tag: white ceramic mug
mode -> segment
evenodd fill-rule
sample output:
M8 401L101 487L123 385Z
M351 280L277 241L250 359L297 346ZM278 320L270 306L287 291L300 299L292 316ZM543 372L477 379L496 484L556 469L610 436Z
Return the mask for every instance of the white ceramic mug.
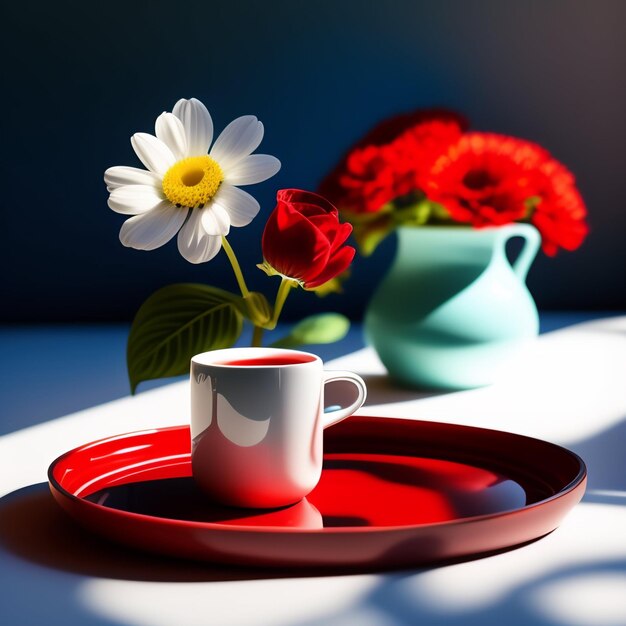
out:
M322 430L346 418L362 406L366 397L366 384L357 374L345 371L324 371L321 359L314 354L293 350L269 348L233 348L208 352L194 356L191 361L191 411L192 473L197 484L217 502L234 506L260 508L278 507L291 504L306 496L319 481L322 467ZM334 404L341 406L336 410L324 413L324 389L328 384Z

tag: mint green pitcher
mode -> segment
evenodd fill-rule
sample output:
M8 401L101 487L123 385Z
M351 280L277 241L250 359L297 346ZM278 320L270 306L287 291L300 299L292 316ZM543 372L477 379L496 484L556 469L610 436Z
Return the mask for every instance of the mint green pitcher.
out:
M540 245L540 235L532 225L516 224L478 229L463 227L402 227L398 229L398 248L393 265L371 300L365 318L365 330L368 341L373 345L392 378L411 387L459 389L491 385L503 363L514 357L523 345L538 334L539 323L536 306L525 284L526 275ZM510 238L519 236L525 240L524 247L511 267L504 246Z

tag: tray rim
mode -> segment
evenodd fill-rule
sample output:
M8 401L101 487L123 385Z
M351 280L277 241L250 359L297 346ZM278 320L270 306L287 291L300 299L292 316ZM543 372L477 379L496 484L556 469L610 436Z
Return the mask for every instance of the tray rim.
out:
M101 514L124 518L138 522L216 531L260 535L292 534L301 535L322 534L326 535L339 534L389 533L406 531L412 529L465 525L526 513L567 496L579 489L584 491L587 475L587 469L584 460L576 453L563 446L537 438L501 430L451 423L400 417L379 417L371 415L359 415L348 418L353 422L366 422L376 420L387 420L438 425L455 429L467 429L505 435L546 445L565 453L578 463L578 471L574 479L553 495L525 506L501 511L435 522L384 526L347 526L311 529L279 526L233 525L162 517L106 507L73 494L63 487L53 475L55 467L66 458L86 448L117 439L160 432L190 429L188 424L138 430L106 437L79 445L55 458L49 465L47 474L49 486L57 502L65 509L58 497Z

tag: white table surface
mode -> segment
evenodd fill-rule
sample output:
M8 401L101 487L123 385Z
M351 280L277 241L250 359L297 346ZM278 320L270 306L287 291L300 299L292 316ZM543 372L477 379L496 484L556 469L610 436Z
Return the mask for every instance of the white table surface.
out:
M501 380L490 388L425 396L390 386L374 353L367 348L328 363L329 368L351 369L365 376L371 394L360 414L415 418L488 427L535 436L567 446L585 458L590 473L587 494L556 531L533 544L495 556L444 567L379 574L308 577L284 577L131 553L100 541L72 526L53 502L44 483L48 464L62 452L88 441L128 431L184 423L187 419L187 382L180 382L108 403L0 437L0 624L28 624L173 626L193 624L299 626L333 626L462 625L614 626L626 624L626 316L584 323L541 336L516 363L502 372ZM32 371L33 380L46 372Z

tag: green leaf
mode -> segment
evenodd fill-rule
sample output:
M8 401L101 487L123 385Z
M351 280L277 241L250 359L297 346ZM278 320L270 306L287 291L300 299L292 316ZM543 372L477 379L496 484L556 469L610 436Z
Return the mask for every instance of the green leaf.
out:
M254 325L264 327L270 320L272 316L272 309L266 297L261 292L250 292L243 300L245 307L241 311Z
M131 390L134 395L137 385L142 381L184 374L189 371L190 360L193 355L210 350L230 347L237 341L242 329L241 298L220 289L199 284L174 284L158 290L143 303L136 315L131 328L127 346L127 364Z
M397 210L394 216L397 224L400 225L405 225L420 226L425 224L430 218L432 210L432 203L427 200L422 200L412 205L407 206Z
M308 317L297 324L291 331L289 335L280 339L272 344L273 347L294 347L309 344L323 344L332 343L343 339L346 335L350 327L350 322L345 316L335 313L323 313Z
M431 209L431 214L433 221L442 222L448 222L451 220L449 212L444 206L438 203L430 201Z
M353 230L353 234L362 255L367 257L371 255L379 244L396 228L393 217L388 213L384 213L379 215L376 220L371 220L354 225Z

